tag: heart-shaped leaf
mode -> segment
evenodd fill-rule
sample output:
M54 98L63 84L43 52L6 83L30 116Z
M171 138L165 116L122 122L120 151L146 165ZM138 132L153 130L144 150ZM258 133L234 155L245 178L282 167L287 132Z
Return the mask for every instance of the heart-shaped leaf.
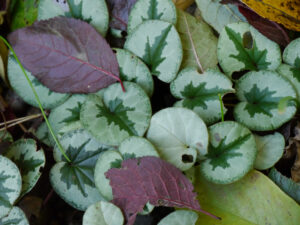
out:
M150 118L152 113L150 101L148 97L141 87L134 83L128 82L124 82L126 93L123 92L119 84L112 85L103 91L103 97L95 96L97 95L92 96L86 101L82 107L80 115L80 119L84 127L102 143L109 145L118 145L125 139L130 136L143 136L149 126Z
M296 112L296 107L293 101L289 102L285 112L279 112L278 105L281 99L290 96L295 99L296 97L296 93L291 84L285 79L273 71L261 71L257 72L250 72L240 78L236 84L237 97L241 102L234 107L234 116L235 120L243 124L252 130L259 131L273 130L276 129L293 117Z
M167 108L158 112L152 116L149 129L147 135L147 137L157 150L161 158L171 163L178 168L184 171L187 170L193 166L197 158L203 158L207 152L208 140L208 135L206 125L198 115L190 109L180 108Z
M7 216L0 219L0 224L3 225L29 225L29 223L26 217L26 216L22 210L18 207L13 207L10 212Z
M85 225L123 225L124 223L124 219L123 215L121 211L118 207L113 204L108 202L101 201L89 206L89 207L84 214L82 224Z
M233 5L224 5L219 2L222 0L196 0L197 5L201 12L201 14L204 20L209 24L219 33L221 33L221 32L225 26L231 23L246 21L246 19L239 11L237 6Z
M176 211L171 213L162 219L158 224L159 225L171 225L169 224L176 225L195 225L196 222L198 218L198 214L192 211L184 210L176 210Z
M297 38L288 45L285 49L283 53L283 61L288 64L299 70L300 70L300 38Z
M37 150L36 142L32 139L20 139L15 142L10 146L5 154L5 156L12 160L18 167L21 173L22 179L22 186L21 197L27 193L34 187L41 175L41 170L45 165L45 155L43 149Z
M86 210L90 205L103 199L94 184L94 168L100 153L108 149L109 148L96 141L89 133L82 129L69 132L62 136L60 142L67 155L71 161L70 163L65 161L65 159L59 150L57 146L55 146L54 153L54 158L57 163L52 168L50 172L50 181L54 190L55 190L57 194L69 204L79 210Z
M275 133L270 135L262 136L254 135L258 152L257 157L256 156L254 167L259 170L265 170L270 168L275 165L275 164L282 156L284 151L285 143L284 137L279 133Z
M21 175L18 168L17 167L12 161L5 157L1 155L0 156L0 219L8 215L13 205L21 193L22 181Z
M247 23L234 23L226 26L220 34L218 45L218 56L219 62L221 66L225 73L231 77L233 72L248 70L275 70L281 63L281 54L280 50L279 45L271 41L261 34L257 30Z
M22 71L22 69L12 55L8 58L8 71L7 71L10 84L16 93L27 103L35 107L39 107L34 94L30 86L27 81L27 80ZM52 92L50 89L43 85L27 70L27 74L30 80L38 95L42 105L44 109L51 109L59 105L65 101L69 96L69 94L64 94Z
M177 10L178 19L176 27L180 36L182 44L183 52L183 60L180 68L185 68L189 66L193 66L197 68L199 72L203 73L208 68L214 68L218 65L217 52L217 39L214 35L212 29L202 20L198 20L190 14L180 10Z
M175 79L178 71L180 67L182 59L182 47L179 35L173 25L167 22L156 20L150 20L144 22L137 27L128 37L124 47L142 59L145 63L149 65L151 73L156 76L161 80L165 82L170 82Z
M65 5L60 4L56 1L52 0L40 0L38 11L38 20L44 20L59 16L64 16L71 17L82 20L87 22L91 25L101 34L105 36L108 28L109 16L108 11L105 0L68 0Z
M120 76L121 80L123 81L127 81L134 82L141 86L143 89L148 95L148 96L152 96L154 87L152 76L147 66L136 56L130 52L126 50L122 49L114 49L116 52L117 59L119 64Z
M160 20L168 22L174 24L172 25L176 25L177 17L176 12L176 8L172 0L163 0L165 1L157 0L138 0L134 5L131 10L129 15L127 31L129 34L132 33L135 28L143 22L147 20Z
M192 110L198 114L204 121L209 124L213 123L221 119L222 115L220 104L219 95L223 96L227 93L234 92L234 89L232 87L232 82L223 74L215 70L207 70L204 74L200 74L195 68L186 68L180 72L177 78L171 83L170 87L172 95L183 100L176 102L175 105L176 106L188 108Z
M116 57L104 38L96 32L94 28L85 22L70 18L60 17L36 22L32 26L18 30L9 35L9 39L15 51L24 67L29 71L42 83L53 91L59 92L86 93L95 92L119 80L120 82L118 65Z
M248 173L253 167L257 151L255 140L249 129L233 121L226 121L214 125L209 128L210 141L210 145L208 149L207 159L200 163L201 172L206 179L214 183L225 184L232 183L240 179Z

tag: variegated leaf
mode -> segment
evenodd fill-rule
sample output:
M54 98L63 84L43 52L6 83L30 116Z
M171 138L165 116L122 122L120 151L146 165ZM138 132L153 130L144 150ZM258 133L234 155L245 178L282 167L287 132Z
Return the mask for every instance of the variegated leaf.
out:
M52 145L49 138L49 133L47 125L44 121L38 128L35 132L35 136L43 143L48 146L52 146Z
M147 20L160 20L168 22L173 24L174 25L176 24L177 18L176 12L176 8L172 0L138 0L134 5L131 10L129 15L128 22L127 31L129 34L132 33L135 28L143 22Z
M279 112L278 105L281 99L290 96L295 99L296 97L296 92L290 83L284 78L275 72L271 71L261 71L257 72L250 72L240 78L236 84L236 89L238 98L241 102L234 107L234 116L235 120L243 124L252 130L259 131L264 131L276 129L292 118L296 112L296 107L293 101L289 102L285 112Z
M288 64L298 69L299 72L300 68L300 38L297 38L288 45L285 49L283 53L283 61Z
M41 170L45 165L45 155L43 149L37 150L36 142L32 139L20 139L15 142L10 146L5 154L5 156L12 160L18 167L21 173L22 179L22 186L21 197L30 191L35 185L39 179L41 175Z
M7 216L0 219L0 225L29 225L29 223L26 217L26 216L22 210L18 207L13 207L10 212Z
M31 105L35 107L39 107L33 92L26 78L23 73L21 68L16 61L12 55L8 58L8 67L7 71L10 84L16 93L26 102ZM48 88L42 84L28 71L26 72L36 91L40 99L43 108L47 109L51 109L59 105L65 101L69 96L69 94L65 94L53 92Z
M210 143L206 160L200 163L200 169L205 178L213 183L224 184L232 183L240 179L250 171L253 167L257 151L255 140L250 130L236 122L230 121L222 122L209 127Z
M281 52L278 44L268 39L260 33L253 27L247 23L233 23L235 24L230 24L225 27L220 34L218 45L218 56L219 62L222 68L227 75L231 77L234 72L242 71L247 70L275 70L281 63Z
M233 5L224 5L219 2L222 0L196 0L197 5L201 12L201 14L204 20L209 24L219 33L220 33L225 26L231 23L240 22L244 21L245 22L247 21L245 17L240 13L237 6Z
M38 20L44 20L59 16L64 16L71 17L82 20L87 22L91 25L101 34L105 36L108 28L109 16L107 6L105 0L68 0L68 5L63 5L59 4L56 0L40 0L39 4L38 13Z
M195 225L198 218L198 214L197 213L190 210L176 210L165 217L157 224L160 225Z
M221 119L222 115L219 97L219 93L223 97L227 93L234 92L234 89L232 87L232 82L223 74L215 70L207 70L204 74L200 74L195 68L186 68L180 72L177 78L172 82L170 87L172 95L174 95L176 98L183 99L175 103L175 106L188 108L192 110L198 114L206 123L211 124Z
M55 146L54 153L54 158L57 163L52 168L50 172L50 181L54 190L55 190L57 194L69 204L79 210L86 210L90 205L103 199L94 184L94 168L97 160L100 154L108 149L107 147L97 141L86 131L82 129L71 131L61 136L60 142L71 162L67 162L59 150L57 146Z
M208 135L206 125L198 115L189 109L173 107L175 108L167 108L160 111L153 115L147 135L147 137L157 150L161 158L171 163L178 168L184 171L187 170L193 166L197 158L203 158L207 152L208 140Z
M3 142L7 142L5 141L9 142L13 142L13 138L11 134L6 130L2 130L4 131L0 131L0 143Z
M175 79L181 64L182 58L182 47L180 38L178 33L173 25L167 22L156 20L150 20L144 22L133 31L128 37L124 47L142 59L145 63L149 65L151 73L156 76L161 80L165 82L170 82Z
M95 95L88 98L82 107L80 115L80 119L84 127L102 143L109 145L118 145L125 139L130 136L143 136L149 126L150 118L152 113L150 101L148 97L141 87L134 83L128 82L124 82L126 93L123 92L119 84L115 84L111 85L103 91L103 98Z
M259 170L265 170L270 168L275 165L275 164L282 156L284 151L285 143L284 137L279 133L276 132L276 133L264 136L262 136L254 135L258 152L257 157L256 156L254 167Z
M117 59L119 64L120 76L121 80L123 81L127 81L134 82L141 86L145 92L146 92L149 97L152 96L154 87L152 76L147 66L136 56L130 52L126 50L122 49L114 49L116 52Z
M12 161L5 157L1 155L0 156L0 219L8 215L15 202L21 193L22 181L21 175L18 168L17 167Z
M123 225L124 223L124 218L122 212L118 207L113 204L108 202L101 201L92 205L88 208L84 214L83 219L83 225Z

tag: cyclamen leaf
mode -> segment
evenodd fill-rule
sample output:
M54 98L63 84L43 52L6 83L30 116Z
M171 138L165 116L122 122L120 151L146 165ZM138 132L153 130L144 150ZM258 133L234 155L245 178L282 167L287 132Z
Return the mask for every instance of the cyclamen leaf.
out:
M119 70L116 57L112 50L103 37L91 26L85 22L71 18L59 17L51 19L37 22L30 27L24 28L16 31L9 36L9 40L24 67L28 70L43 84L53 91L67 93L86 93L95 92L117 81L121 81L119 77Z
M216 218L216 217L202 210L196 198L196 193L193 192L194 187L188 179L183 175L181 171L174 166L164 161L157 157L148 156L142 158L126 160L122 162L122 168L120 169L113 168L106 173L106 177L110 180L110 184L112 187L114 198L112 202L123 210L124 213L127 220L127 225L131 225L134 223L137 213L142 211L145 204L148 202L156 206L162 206L184 208L188 208L202 212Z

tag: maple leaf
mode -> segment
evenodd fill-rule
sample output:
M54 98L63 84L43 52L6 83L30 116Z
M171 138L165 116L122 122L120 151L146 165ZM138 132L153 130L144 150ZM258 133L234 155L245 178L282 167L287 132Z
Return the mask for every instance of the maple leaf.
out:
M124 160L120 169L114 168L110 169L105 175L110 181L114 198L112 202L123 210L124 213L127 220L127 225L131 225L133 224L138 213L142 211L147 202L149 202L155 206L162 206L183 208L187 208L202 212L214 218L221 219L209 213L202 210L196 198L196 193L192 191L194 188L191 182L184 176L180 170L171 164L157 157L149 156L139 158Z

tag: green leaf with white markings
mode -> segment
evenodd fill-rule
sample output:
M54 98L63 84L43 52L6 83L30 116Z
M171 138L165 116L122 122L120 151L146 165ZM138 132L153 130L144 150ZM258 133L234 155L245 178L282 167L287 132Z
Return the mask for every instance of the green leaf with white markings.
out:
M124 48L130 51L142 59L150 68L151 73L156 76L161 80L168 83L175 79L181 64L182 58L182 47L179 35L173 25L167 22L156 20L150 20L144 22L140 25L129 35L125 44Z
M48 146L52 146L52 145L49 139L49 135L48 135L49 133L47 125L44 121L38 128L35 132L35 136L44 144Z
M198 214L195 212L187 210L176 210L165 217L157 224L160 225L195 225L198 218Z
M206 160L200 163L200 169L205 178L214 183L225 184L232 183L240 179L248 173L253 167L257 151L255 140L249 129L233 121L226 121L214 125L209 128L210 143Z
M217 71L213 70L207 70L204 74L200 74L195 68L186 68L180 72L177 78L171 83L170 87L172 95L182 100L175 103L175 106L188 108L196 112L207 124L211 124L221 119L222 115L220 107L219 94L223 97L225 94L234 92L230 79L223 74Z
M130 52L126 50L122 49L114 49L116 52L117 59L119 64L120 73L120 77L122 81L127 81L134 82L141 86L145 92L146 92L149 97L152 96L154 87L152 76L147 66L136 56Z
M52 168L50 172L50 181L54 190L55 190L57 194L69 204L75 208L81 210L85 210L92 204L103 199L103 198L99 193L94 183L94 168L97 160L100 154L108 149L108 147L98 142L86 131L81 129L65 133L60 140L60 142L67 155L71 161L70 163L65 161L65 159L59 150L57 146L55 146L54 153L54 158L57 163Z
M199 20L192 16L190 14L178 9L177 9L178 19L176 27L181 39L183 51L183 60L180 68L185 68L191 66L193 66L197 68L199 72L203 73L206 69L210 68L214 68L218 65L217 52L217 39L213 33L212 29L202 20Z
M243 124L252 130L259 131L264 131L276 129L292 118L296 112L296 107L294 101L289 102L284 112L278 112L278 105L281 99L290 96L294 99L296 98L296 92L290 83L284 78L275 72L271 71L261 71L257 72L249 72L236 82L236 89L238 98L241 102L234 107L234 116L235 120Z
M10 212L7 216L0 219L0 225L29 225L29 223L24 212L18 207L13 207Z
M102 143L109 145L118 145L125 139L130 136L143 136L149 125L150 119L152 112L149 98L140 86L134 83L128 82L124 82L126 93L123 92L119 84L115 84L111 85L103 91L102 98L96 95L89 97L82 107L80 115L80 119L84 127Z
M288 45L285 49L283 53L283 61L288 64L297 69L300 70L300 38L297 38Z
M197 158L201 158L203 159L207 152L208 140L208 135L206 126L202 119L194 112L190 109L173 107L171 108L167 108L160 111L153 115L147 135L147 137L157 150L161 158L172 164L183 171L190 169L194 164Z
M226 26L220 34L218 45L218 56L219 62L222 68L227 75L231 77L234 72L249 70L275 70L281 63L281 52L278 44L269 40L250 25L247 23L234 23Z
M168 22L173 24L174 25L176 24L177 18L176 12L176 8L172 0L138 0L131 9L128 20L127 33L131 34L135 28L143 22L147 20L160 20Z
M15 202L21 193L22 181L21 175L18 168L17 167L12 161L5 157L1 155L0 156L0 219L8 215Z
M21 197L30 191L34 187L41 175L41 170L45 165L45 155L43 149L37 150L36 142L32 139L20 139L15 142L10 146L5 154L5 156L12 160L18 167L21 173L22 179L22 186Z

